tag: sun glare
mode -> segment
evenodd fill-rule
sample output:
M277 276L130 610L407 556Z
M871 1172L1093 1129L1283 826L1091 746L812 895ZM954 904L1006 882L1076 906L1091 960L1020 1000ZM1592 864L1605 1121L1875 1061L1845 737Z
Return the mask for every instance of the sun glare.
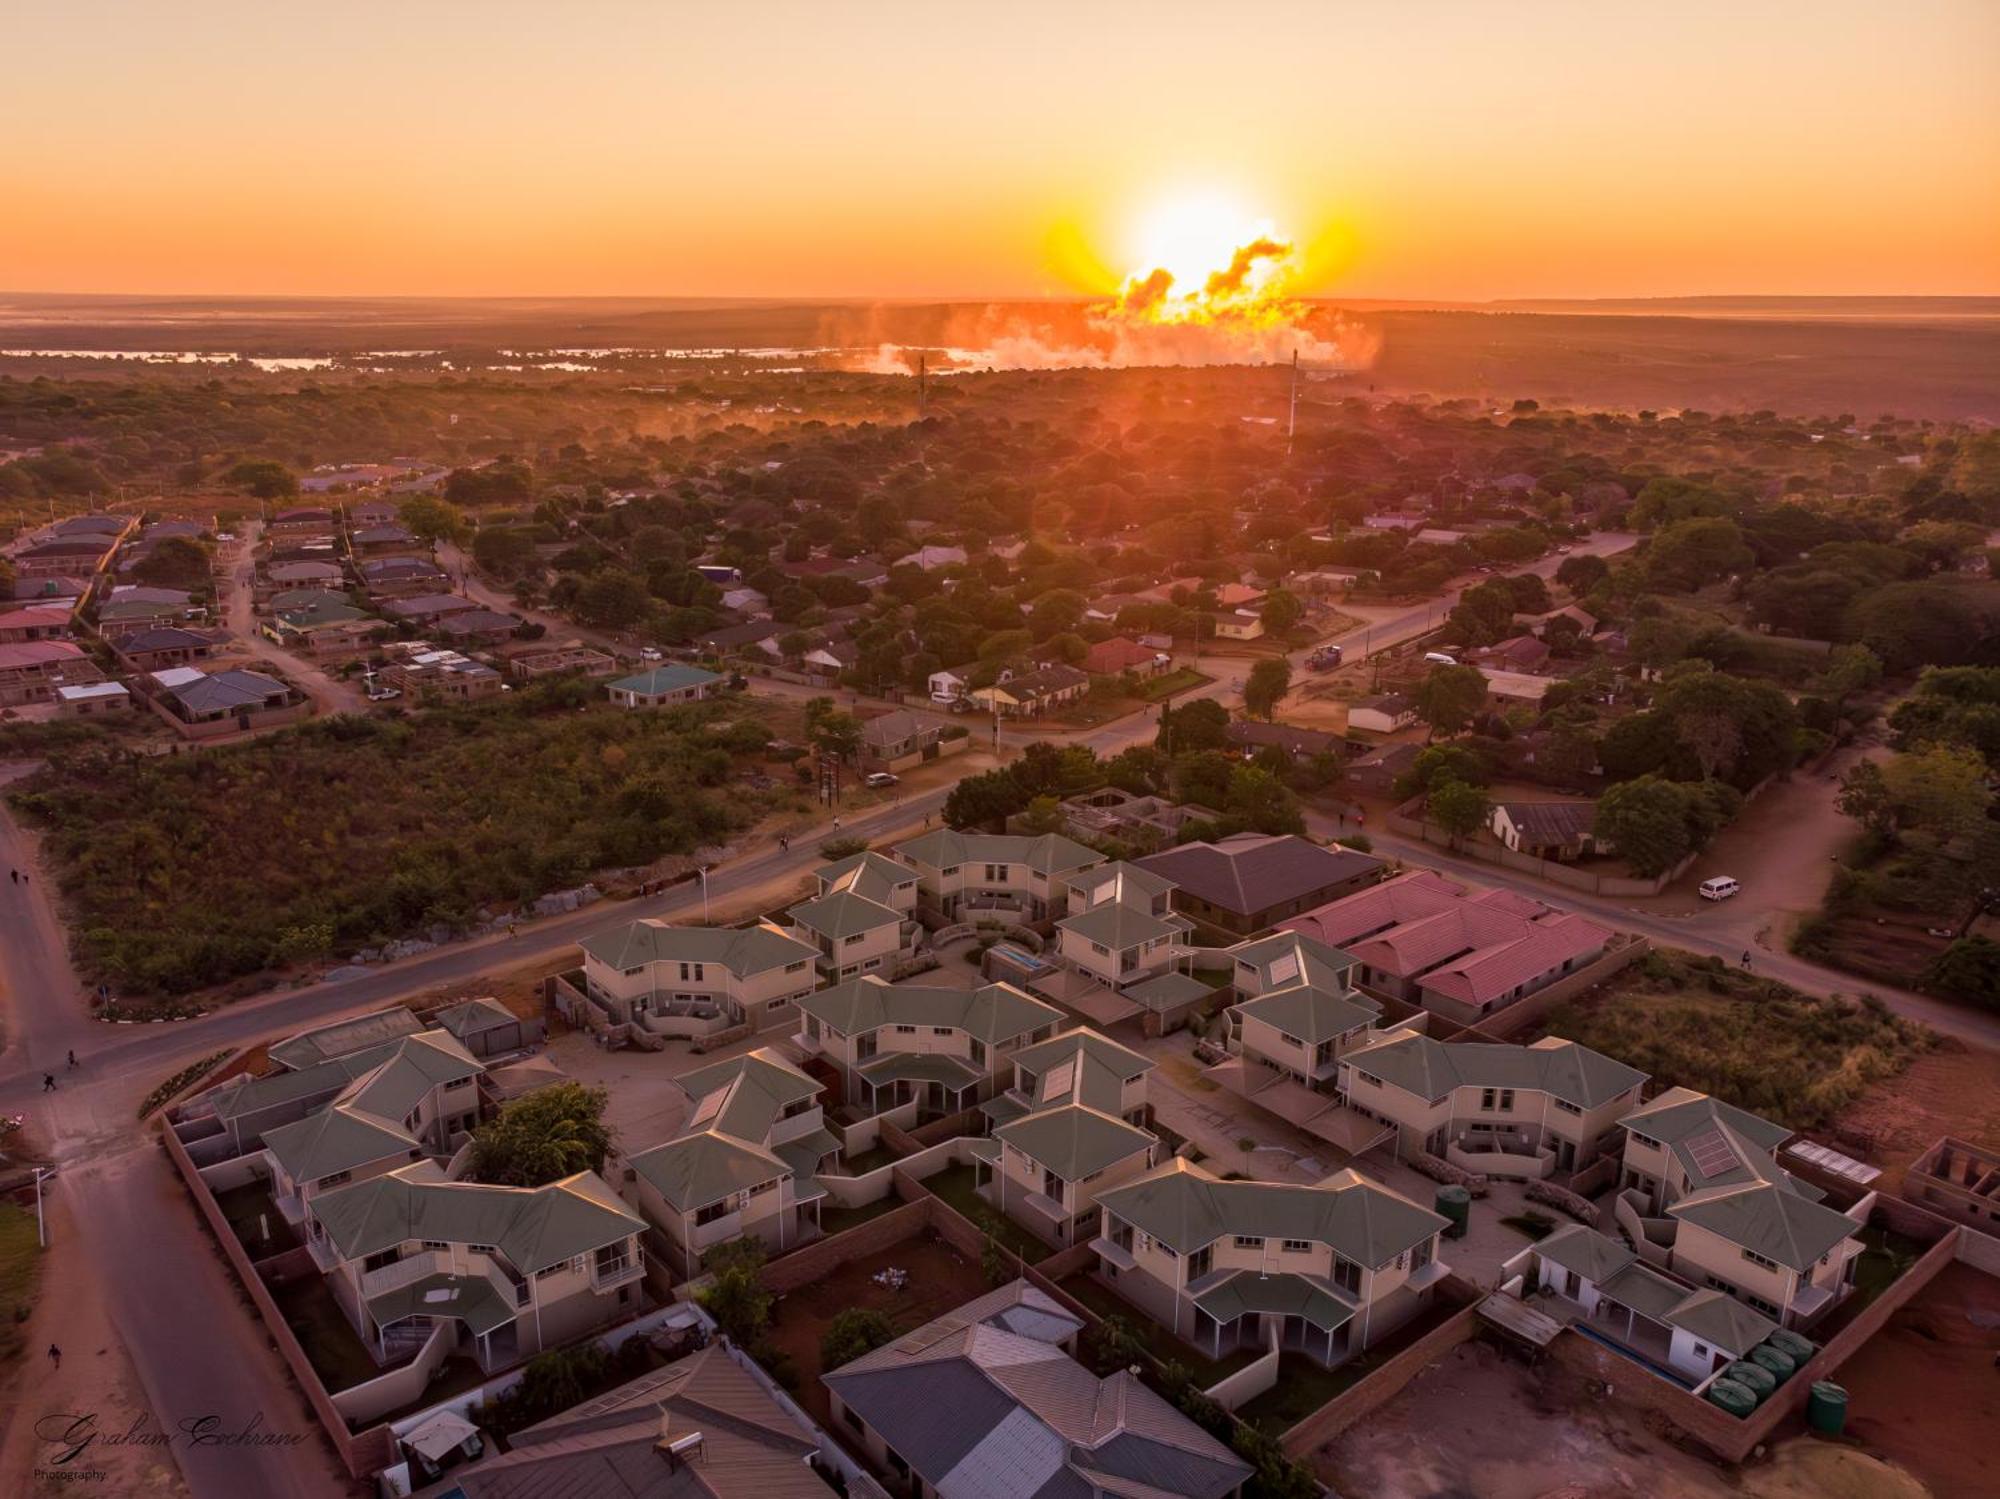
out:
M1268 221L1255 220L1234 201L1219 192L1180 196L1159 204L1143 217L1134 236L1138 257L1132 273L1142 275L1159 268L1169 272L1179 288L1199 286L1211 274L1228 266L1237 247L1273 233Z

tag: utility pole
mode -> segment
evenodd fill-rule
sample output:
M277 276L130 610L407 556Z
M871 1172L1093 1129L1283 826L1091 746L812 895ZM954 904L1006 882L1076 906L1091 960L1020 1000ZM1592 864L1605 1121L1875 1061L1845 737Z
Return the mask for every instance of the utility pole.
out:
M927 415L927 353L920 350L917 374L918 384L918 421L924 420Z
M1293 352L1291 363L1288 424L1287 437L1287 455L1291 454L1295 437L1298 400L1298 377L1299 373L1298 352L1296 347Z

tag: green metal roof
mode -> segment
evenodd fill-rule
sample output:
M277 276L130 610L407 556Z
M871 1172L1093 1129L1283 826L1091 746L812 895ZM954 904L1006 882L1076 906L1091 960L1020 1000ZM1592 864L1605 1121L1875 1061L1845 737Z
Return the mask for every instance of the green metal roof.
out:
M1403 1032L1349 1054L1342 1060L1404 1091L1432 1101L1459 1087L1490 1087L1542 1091L1584 1110L1601 1106L1642 1085L1648 1075L1579 1044L1566 1041L1528 1046L1497 1043L1441 1042L1421 1033Z
M1165 1011L1204 999L1214 994L1216 990L1189 974L1171 970L1123 988L1118 992L1124 997L1152 1010Z
M1159 1142L1151 1133L1111 1116L1078 1104L1038 1111L994 1131L995 1138L1026 1155L1067 1182L1076 1182L1152 1149Z
M657 696L723 681L719 674L690 666L672 664L660 666L644 672L612 681L607 685L610 690L624 691L643 696Z
M879 853L868 851L824 865L814 872L824 891L841 888L887 905L894 889L915 885L918 877L915 871Z
M800 998L797 1003L802 1012L847 1036L863 1034L889 1024L937 1025L962 1030L988 1044L1014 1039L1062 1022L1064 1012L1007 983L993 983L971 990L915 985L888 985L871 975L835 984Z
M732 1193L793 1174L791 1167L771 1151L715 1132L697 1132L667 1142L629 1158L629 1165L676 1210L687 1213L721 1200Z
M903 918L900 913L886 905L852 892L839 891L828 895L791 906L786 913L792 923L837 941L889 926L898 926Z
M1189 929L1185 920L1175 921L1160 917L1145 909L1119 901L1109 901L1058 921L1057 928L1116 951L1175 936Z
M1269 1275L1240 1271L1194 1298L1196 1306L1222 1324L1246 1314L1276 1314L1300 1316L1325 1332L1339 1328L1353 1317L1357 1309L1324 1283L1308 1276L1288 1273Z
M1118 1186L1099 1195L1100 1206L1183 1254L1195 1252L1226 1234L1306 1240L1327 1244L1348 1259L1375 1269L1430 1238L1448 1225L1443 1217L1348 1169L1314 1186L1215 1179L1177 1157L1134 1183Z
M1680 1200L1668 1208L1668 1214L1682 1222L1693 1224L1801 1274L1811 1271L1821 1257L1845 1239L1859 1235L1862 1225L1834 1210L1771 1182L1760 1181L1736 1186L1712 1188Z
M898 852L923 865L943 870L971 863L1000 863L1021 865L1047 876L1087 868L1104 862L1104 855L1059 834L1025 835L965 833L952 829L938 829L895 845Z
M483 1276L462 1276L441 1273L430 1275L369 1299L366 1306L379 1327L385 1327L410 1316L452 1318L461 1321L475 1338L514 1322L516 1311L505 1303L491 1282Z
M295 1181L308 1182L343 1171L351 1171L390 1157L408 1158L420 1148L415 1138L398 1124L336 1103L301 1120L263 1132L264 1147Z
M267 1054L272 1061L295 1070L393 1042L424 1029L423 1023L406 1006L397 1005L299 1032L267 1047Z
M1576 1273L1583 1279L1599 1285L1635 1261L1636 1255L1629 1247L1581 1224L1570 1224L1552 1232L1535 1246L1540 1258Z
M902 1081L937 1083L958 1090L979 1083L986 1074L963 1060L939 1053L889 1052L861 1065L857 1070L872 1084L877 1086Z
M521 1273L528 1274L579 1254L616 1243L644 1228L643 1221L621 1202L602 1179L588 1171L533 1189L444 1181L427 1162L317 1196L309 1208L344 1259L358 1259L413 1239L497 1246Z
M621 970L657 961L715 963L739 977L786 967L794 963L814 961L818 949L765 924L747 928L716 928L673 925L655 918L646 918L584 938L579 946L591 957Z
M1666 1322L1702 1341L1741 1359L1773 1333L1778 1325L1734 1297L1713 1289L1694 1291L1667 1314Z
M1311 986L1301 986L1265 994L1242 1002L1231 1008L1313 1045L1336 1038L1350 1030L1372 1024L1381 1014L1380 1006L1353 991L1338 993Z
M1672 1311L1684 1301L1689 1290L1687 1286L1635 1259L1598 1285L1602 1294L1656 1322L1664 1322Z

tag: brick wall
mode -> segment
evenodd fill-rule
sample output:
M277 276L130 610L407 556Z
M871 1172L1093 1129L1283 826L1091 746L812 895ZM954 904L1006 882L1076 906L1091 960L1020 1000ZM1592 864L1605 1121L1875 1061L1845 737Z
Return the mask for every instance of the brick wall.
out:
M762 1273L763 1284L774 1294L783 1294L815 1281L850 1261L880 1252L929 1228L929 1201L928 1197L923 1201L911 1202L848 1230L821 1239L767 1262Z
M171 1161L182 1176L198 1210L253 1303L273 1343L298 1382L350 1476L361 1479L394 1461L394 1439L388 1427L379 1425L354 1434L333 1403L297 1339L200 1176L197 1169L171 1128L163 1125L158 1129Z

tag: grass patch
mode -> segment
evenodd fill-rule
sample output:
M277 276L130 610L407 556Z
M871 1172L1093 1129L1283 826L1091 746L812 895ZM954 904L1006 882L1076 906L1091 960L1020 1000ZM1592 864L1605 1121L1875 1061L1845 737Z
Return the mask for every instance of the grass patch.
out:
M1188 667L1180 667L1159 676L1147 679L1140 684L1134 695L1147 702L1157 702L1166 697L1206 685L1213 681L1212 677Z
M1052 1252L1049 1246L1005 1216L979 1196L975 1188L974 1168L969 1165L954 1165L926 1179L924 1185L977 1226L988 1232L1002 1246L1029 1263L1036 1263Z
M25 1325L34 1305L41 1272L41 1250L38 1244L34 1212L9 1202L0 1202L0 1371L12 1366L25 1350Z
M1720 960L1663 949L1650 954L1618 980L1581 1003L1564 1006L1549 1017L1546 1032L1581 1043L1650 1074L1656 1084L1687 1086L1799 1130L1821 1127L1877 1082L1898 1074L1935 1040L1926 1027L1899 1018L1874 999L1819 998L1731 967Z
M892 1192L878 1201L854 1207L821 1208L820 1223L823 1232L830 1236L861 1225L895 1210L904 1205L903 1200Z
M1355 1384L1381 1361L1365 1352L1330 1370L1297 1353L1281 1353L1279 1380L1273 1388L1237 1409L1240 1418L1275 1438Z
M297 964L318 962L437 927L461 931L489 912L584 883L598 869L635 865L725 839L763 814L771 799L735 781L736 763L768 741L766 726L740 700L636 714L594 703L595 683L568 681L539 685L485 704L432 710L416 718L334 716L239 745L182 756L69 755L53 759L10 799L46 831L45 850L71 914L75 957L84 974L138 998L183 994Z
M271 1294L288 1326L292 1329L326 1390L331 1394L373 1378L382 1372L354 1331L320 1276L310 1275L273 1289Z

